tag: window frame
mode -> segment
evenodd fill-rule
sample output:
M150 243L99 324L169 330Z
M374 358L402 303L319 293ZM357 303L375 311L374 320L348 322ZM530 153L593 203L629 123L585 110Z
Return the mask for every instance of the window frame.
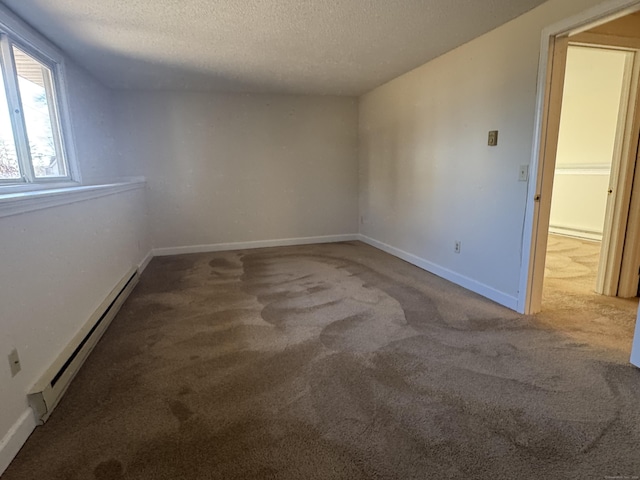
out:
M81 174L77 164L67 91L65 58L61 51L2 5L0 5L0 61L2 65L9 112L16 142L16 151L21 170L28 166L28 171L23 171L21 178L0 180L0 194L76 186L81 185ZM54 101L49 107L54 118L57 122L59 137L54 140L59 144L61 157L65 165L66 175L58 177L36 177L29 152L28 139L17 82L17 74L13 52L14 46L48 68L51 73L53 88L51 93ZM22 163L21 158L26 158L26 166ZM19 109L20 114L14 114L15 108ZM6 64L10 59L10 69Z

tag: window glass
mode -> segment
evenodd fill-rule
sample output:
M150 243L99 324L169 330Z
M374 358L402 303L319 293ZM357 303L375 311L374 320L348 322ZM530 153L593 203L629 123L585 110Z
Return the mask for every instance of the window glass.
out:
M15 143L11 121L9 107L7 103L7 96L5 90L4 77L4 73L0 67L0 180L13 180L21 178Z
M19 89L32 165L36 178L63 177L67 175L65 163L60 151L60 138L57 117L55 109L55 90L52 80L53 76L49 68L14 46L13 50Z

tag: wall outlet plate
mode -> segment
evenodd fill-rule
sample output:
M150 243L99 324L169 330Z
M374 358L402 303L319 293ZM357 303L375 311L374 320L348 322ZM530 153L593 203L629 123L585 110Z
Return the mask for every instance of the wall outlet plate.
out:
M455 241L454 248L454 252L457 254L459 254L461 250L461 241Z
M492 130L494 131L489 131L488 138L488 145L491 146L497 146L498 142L498 130Z
M13 349L9 355L8 357L10 366L10 369L12 377L14 377L20 372L21 368L20 361L17 350Z
M528 181L529 175L529 165L521 165L519 168L519 181L524 182Z

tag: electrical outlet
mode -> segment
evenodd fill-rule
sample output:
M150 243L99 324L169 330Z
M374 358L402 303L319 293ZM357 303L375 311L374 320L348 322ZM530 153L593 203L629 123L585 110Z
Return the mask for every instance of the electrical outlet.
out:
M521 165L519 169L519 181L524 182L528 181L529 175L529 165Z
M454 250L455 253L458 254L460 253L461 249L461 241L455 241Z
M491 146L497 146L498 142L498 132L499 131L495 130L493 131L489 131L488 140L488 145Z
M14 377L20 372L21 368L20 361L17 350L15 348L9 355L8 357L10 366L10 369L12 377Z

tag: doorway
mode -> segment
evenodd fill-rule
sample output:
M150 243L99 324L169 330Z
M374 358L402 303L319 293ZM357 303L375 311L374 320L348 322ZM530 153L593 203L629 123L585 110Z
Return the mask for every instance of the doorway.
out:
M640 23L639 2L635 2L635 11L613 14L609 13L610 21L605 16L582 27L571 26L547 37L550 41L546 66L541 62L541 72L547 80L538 98L543 102L539 109L540 141L532 162L536 182L531 184L527 215L531 218L531 242L527 242L525 230L524 249L531 248L527 271L523 270L522 283L524 290L520 297L522 313L536 313L541 310L545 267L549 231L559 226L551 224L553 188L578 183L590 183L598 192L586 196L578 203L582 208L595 198L599 198L599 207L592 206L588 209L600 212L591 219L583 218L567 223L567 209L561 205L554 209L556 220L563 218L565 230L589 234L601 242L595 291L610 296L633 297L637 295L640 263L640 244L634 240L640 235L640 223L634 220L640 210L640 200L634 205L633 185L640 186L640 180L634 183L634 175L640 171L636 168L640 130ZM610 63L617 63L618 83L622 69L622 90L616 119L614 100L609 101L608 144L611 149L611 136L615 136L611 167L606 166L602 159L607 155L601 147L595 161L589 159L590 151L573 146L573 155L566 153L571 150L571 142L561 141L561 125L569 116L562 106L571 103L571 96L564 98L565 76L568 58L569 65L581 63L576 58L597 56L596 49L602 49L600 57L611 56ZM574 128L573 136L583 139L593 124L578 117L578 128ZM593 137L606 127L599 125L588 136ZM604 224L600 229L596 225L602 217L604 208ZM556 175L556 167L565 170L565 175ZM606 170L611 171L606 188L607 176L602 174ZM570 74L566 86L574 84ZM577 169L589 175L575 175ZM601 201L606 194L606 207ZM565 139L571 138L572 134L564 134ZM570 51L575 54L572 61Z
M627 108L630 93L634 52L586 44L568 43L565 67L565 73L552 194L542 300L542 311L557 310L568 304L572 298L600 294L615 296L619 292L605 292L603 288L607 262L601 262L603 247L612 245L605 241L610 235L612 207L614 192L612 171L619 171Z
M542 305L544 277L559 138L567 57L570 45L613 49L630 53L633 59L626 73L631 79L626 105L621 105L622 123L617 130L617 150L614 154L610 176L607 203L598 264L596 289L604 295L589 295L589 300L581 303L579 295L570 295L570 300L579 302L565 304L562 330L570 331L591 341L606 342L614 336L624 340L617 345L625 345L633 337L631 352L632 363L639 366L640 348L640 324L634 339L634 324L640 316L637 301L640 258L640 1L612 0L543 30L539 76L544 81L539 84L535 139L531 167L534 177L529 185L523 242L523 261L518 308L522 313L535 314L544 321L549 321L548 315L540 314Z

